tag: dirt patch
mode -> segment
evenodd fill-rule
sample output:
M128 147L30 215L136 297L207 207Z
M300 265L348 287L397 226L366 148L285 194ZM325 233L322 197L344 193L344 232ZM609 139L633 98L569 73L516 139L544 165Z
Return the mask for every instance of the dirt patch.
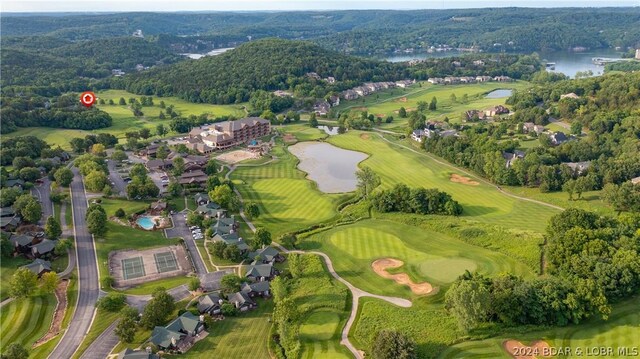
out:
M261 156L257 153L246 150L236 150L230 152L224 153L216 157L216 159L229 164L234 164L246 160L251 159L255 159Z
M516 340L508 340L503 343L503 347L513 358L518 359L528 359L543 358L550 357L550 346L544 341L540 340L532 342L531 345L527 346Z
M480 184L480 183L468 177L466 177L456 174L451 174L450 179L451 182L459 183L469 185L476 186Z
M291 134L288 133L283 136L283 141L286 143L292 143L297 142L297 140L295 136Z
M366 107L355 107L357 108L353 108L353 110L362 111L366 111L369 109Z
M432 293L434 289L431 284L426 282L418 283L414 283L406 273L390 274L385 269L401 267L404 263L399 260L391 258L384 258L376 260L372 263L372 267L375 273L384 278L392 279L399 284L409 286L412 292L419 295L426 295Z
M401 98L394 100L394 102L407 102L407 98L405 97L401 97Z
M368 140L370 139L370 135L365 133L361 133L359 137L364 140Z
M377 114L375 115L376 117L385 118L386 115L384 114Z
M67 289L69 284L69 280L64 280L60 281L55 291L55 295L57 300L57 304L54 313L52 323L47 333L41 338L34 343L32 347L35 348L47 342L60 333L61 329L62 322L64 318L67 306Z

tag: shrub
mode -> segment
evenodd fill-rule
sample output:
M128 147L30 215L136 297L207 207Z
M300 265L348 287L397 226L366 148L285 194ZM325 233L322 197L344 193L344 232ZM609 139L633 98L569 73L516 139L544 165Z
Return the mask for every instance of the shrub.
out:
M223 315L228 316L236 316L238 313L238 311L233 304L227 303L226 303L221 306L221 311Z
M125 211L121 208L118 208L115 213L115 216L119 218L124 218L126 215Z
M112 312L116 312L121 310L124 306L126 302L126 295L119 293L114 293L112 292L98 300L97 304L98 308Z

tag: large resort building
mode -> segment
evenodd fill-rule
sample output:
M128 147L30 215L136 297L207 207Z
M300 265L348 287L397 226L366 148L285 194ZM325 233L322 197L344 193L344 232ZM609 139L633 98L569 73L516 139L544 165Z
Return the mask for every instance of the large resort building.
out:
M270 130L270 123L268 120L256 117L251 117L233 121L227 121L198 127L191 130L187 142L187 148L206 154L215 151L239 145L269 134Z

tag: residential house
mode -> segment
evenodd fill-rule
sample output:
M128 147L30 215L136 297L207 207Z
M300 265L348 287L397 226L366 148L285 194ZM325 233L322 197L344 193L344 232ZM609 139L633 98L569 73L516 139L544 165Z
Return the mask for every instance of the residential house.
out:
M151 213L157 215L161 213L167 209L167 202L160 200L151 203L149 208Z
M12 207L8 206L9 207L1 207L0 210L0 217L13 217L16 215L14 210Z
M255 308L257 305L249 296L247 293L240 291L227 295L227 300L232 304L240 311L246 311Z
M358 98L358 94L353 90L349 89L350 90L344 90L346 91L342 92L342 97L346 100L353 100Z
M418 129L412 131L411 136L412 140L422 143L425 136L424 130Z
M439 136L443 138L449 137L452 136L458 136L458 134L456 130L452 129L451 130L447 130L439 132Z
M223 217L219 218L215 225L213 227L214 233L224 235L238 232L237 231L239 226L236 220L234 214L230 217Z
M111 72L113 76L118 77L125 75L125 72L120 69L112 69Z
M196 193L194 197L197 206L198 205L199 206L208 204L210 201L210 199L207 193Z
M290 92L279 90L277 90L273 92L274 95L280 97L291 97L294 95Z
M247 294L251 299L257 296L264 297L270 297L270 282L266 281L260 281L262 282L248 283L243 283L241 287L241 291Z
M217 233L213 236L212 241L216 242L221 241L225 243L230 246L231 245L236 245L240 251L244 253L249 250L249 247L243 239L243 238L239 237L238 233L234 232L235 233L221 234Z
M586 172L586 171L591 165L591 161L582 161L580 162L563 162L564 165L566 165L571 168L575 175L580 175Z
M519 159L521 159L525 157L525 153L523 151L515 150L514 153L507 152L503 152L502 155L506 162L506 168L510 168L515 161Z
M5 231L14 231L19 225L21 221L20 217L16 215L15 216L9 217L0 217L0 228Z
M560 99L566 99L564 98L574 99L578 99L579 97L578 95L572 92L571 93L563 94L560 97Z
M16 178L18 179L7 179L5 182L5 187L19 187L21 190L25 183L22 179Z
M523 124L523 132L526 133L535 133L539 135L540 134L545 130L544 126L534 124L533 122L527 122Z
M221 306L223 301L218 294L211 293L200 297L199 296L197 308L200 313L207 313L211 315L216 315L221 313Z
M31 263L23 266L20 268L26 268L28 269L39 277L43 274L49 272L51 272L51 263L48 261L37 258Z
M474 66L478 66L480 67L485 65L484 61L480 60L477 60L473 61L473 63Z
M320 101L322 102L317 102L314 106L314 112L319 116L326 116L328 113L330 109L331 105L326 101Z
M30 252L30 246L35 243L35 237L30 235L24 234L15 234L10 237L10 242L13 243L16 250L22 252L26 252L24 253Z
M493 79L492 78L491 76L476 76L476 82L489 82Z
M484 111L485 117L493 117L497 115L505 114L509 114L510 110L504 106L500 105L499 105L488 108Z
M551 141L553 145L559 145L568 141L569 140L566 135L562 132L558 131L558 132L553 133L549 136Z
M513 79L508 76L497 76L493 78L494 81L499 82L510 82L514 81Z
M173 167L173 160L167 159L151 159L153 160L149 160L145 163L145 167L150 171L161 171L166 170Z
M178 183L182 185L192 185L194 184L202 186L207 181L208 175L201 170L194 170L196 171L184 172L178 179Z
M309 72L305 74L307 75L306 76L317 80L321 80L321 77L315 72Z
M31 246L31 253L34 257L38 258L43 256L47 256L53 253L57 241L51 240L45 238L40 242Z
M269 246L258 250L254 252L248 253L247 257L252 260L256 260L257 257L259 257L259 263L268 264L272 264L275 262L283 262L285 259L276 248Z
M211 218L215 218L220 217L224 215L225 211L221 206L214 202L208 202L208 203L201 205L200 205L196 208L196 212L205 216L206 217Z
M397 81L395 82L395 86L399 88L405 88L415 83L415 80L400 80L402 81Z
M370 93L369 90L361 86L359 87L352 88L358 96L365 96L369 94Z
M444 84L444 79L442 78L428 78L427 82L428 82L432 84Z
M184 333L169 330L164 327L156 326L153 330L151 335L150 342L155 345L161 350L176 350L178 347L178 343L186 337L186 334Z
M325 81L330 84L332 84L336 82L336 79L334 77L330 76L326 78Z
M469 110L465 112L465 121L469 121L474 122L480 120L484 120L486 117L485 113L475 109L473 110Z
M272 264L251 264L247 269L245 276L247 278L252 279L256 281L261 281L270 280L274 278L278 273Z
M340 103L340 97L335 95L333 95L329 97L329 100L328 100L332 107L333 106L338 106Z
M145 149L141 150L140 154L144 156L147 156L147 158L155 158L157 154L158 149L163 146L166 146L163 144L149 144Z
M190 312L186 312L171 322L165 327L156 326L152 332L150 342L162 350L174 350L183 353L190 348L194 341L194 337L204 330L203 318L197 317Z
M171 322L165 328L171 331L181 332L191 336L195 336L196 335L204 330L204 322L197 316L188 311L187 311Z
M119 353L118 354L117 359L159 359L161 358L157 355L151 352L149 352L145 350L135 350L127 348Z

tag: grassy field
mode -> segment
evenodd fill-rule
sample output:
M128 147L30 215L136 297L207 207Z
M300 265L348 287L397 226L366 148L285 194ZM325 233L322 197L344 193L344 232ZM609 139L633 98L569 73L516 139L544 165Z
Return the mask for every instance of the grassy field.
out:
M313 128L309 126L308 122L301 122L303 123L290 124L288 125L275 127L277 131L283 134L290 134L295 136L296 140L300 142L305 141L312 141L324 139L329 136L324 131L317 128Z
M0 262L0 279L2 283L8 283L13 275L20 266L25 265L30 263L31 261L25 258L20 256L21 257L9 258L3 258ZM0 300L3 300L9 297L9 285L0 285Z
M367 166L371 168L380 176L382 183L381 188L388 188L398 183L403 183L414 187L437 188L448 193L464 207L463 218L499 225L511 229L531 230L539 232L543 231L549 218L559 211L539 204L513 198L499 192L491 185L481 182L477 185L462 184L450 181L451 174L467 175L450 165L437 162L425 153L417 153L389 143L380 138L377 134L354 131L350 131L346 134L330 137L328 142L343 148L360 151L370 154L369 158L362 162L360 166ZM408 142L401 142L408 147Z
M603 200L602 195L602 191L592 191L584 192L581 199L575 199L576 195L574 193L574 200L569 200L567 192L561 192L563 191L543 193L537 188L521 187L504 187L510 192L520 196L523 196L549 203L565 208L578 208L596 212L602 215L615 215L616 213L612 207Z
M210 357L223 358L243 358L249 356L256 359L270 359L271 357L268 352L267 347L271 324L271 314L273 310L273 302L270 300L265 300L257 299L258 307L254 310L240 314L235 317L226 317L224 320L216 322L213 327L208 329L209 335L204 339L198 342L185 354L178 357L183 358L206 358Z
M30 349L32 344L44 335L50 327L56 303L54 294L47 294L17 299L2 307L1 320L1 326L2 340L0 346L1 352L11 343L17 342Z
M340 335L343 324L340 315L332 311L317 311L310 315L304 322L300 328L299 335L301 342L304 343L304 351L301 357L305 359L317 358L338 359L346 359L351 358L350 353L339 342Z
M504 336L478 341L469 341L454 345L443 352L440 358L512 358L502 349L502 344L505 340L514 339L526 344L536 340L545 340L552 348L571 348L571 355L561 356L571 358L584 357L587 348L604 347L611 347L614 351L614 357L621 358L637 357L637 355L618 355L618 347L637 348L640 341L640 313L638 309L638 302L640 298L636 297L628 300L615 306L609 320L594 319L583 324L521 334L515 333L510 336ZM576 349L581 349L583 354L576 356Z
M533 271L524 264L505 255L460 241L450 236L434 231L407 225L396 222L374 219L361 221L351 225L337 227L310 237L301 244L304 249L317 249L328 254L334 261L334 267L341 276L359 288L373 293L419 299L407 287L381 277L372 270L371 263L377 259L389 257L402 260L405 264L396 272L405 272L416 282L426 281L437 287L447 286L466 270L490 274L509 272L528 277L534 276Z
M491 99L485 98L485 94L497 89L522 89L529 86L528 82L518 81L513 83L498 83L494 82L465 85L454 85L450 86L434 85L424 82L406 89L394 89L382 91L366 97L350 101L342 101L335 109L340 112L352 109L365 110L377 116L385 117L389 115L394 116L393 123L382 126L388 128L394 128L405 124L407 120L399 118L397 112L402 106L409 111L417 109L417 103L421 101L430 102L434 96L437 100L437 110L428 112L427 119L442 119L447 115L452 123L461 122L461 116L463 112L472 109L483 109L499 104L504 105L506 98ZM468 94L468 101L463 104L462 99L464 94ZM456 95L458 101L452 102L450 98L452 94Z
M261 215L253 222L258 226L263 226L270 230L274 235L302 228L318 222L330 219L336 215L335 207L337 201L343 196L337 195L329 195L321 193L311 181L305 179L305 173L296 168L298 160L292 155L280 144L271 152L278 160L263 166L239 166L230 178L234 180L245 201L252 201L259 204Z
M127 102L130 97L140 98L140 96L121 90L108 90L96 93L98 99L114 100L117 105L98 105L98 108L110 114L113 120L111 127L90 131L67 129L59 129L40 127L23 128L9 134L2 135L8 138L20 136L32 135L42 139L52 145L59 145L65 149L70 149L69 140L75 137L83 137L91 133L110 133L120 138L124 138L124 132L133 131L143 128L148 128L154 130L157 125L161 123L168 127L170 119L159 120L158 116L161 110L159 106L161 99L167 106L173 105L176 112L182 116L195 115L206 113L215 116L233 115L239 117L244 117L243 104L227 105L193 104L175 97L153 98L154 106L143 107L144 116L140 118L135 118L127 105L122 106L117 104L120 97L124 97Z

